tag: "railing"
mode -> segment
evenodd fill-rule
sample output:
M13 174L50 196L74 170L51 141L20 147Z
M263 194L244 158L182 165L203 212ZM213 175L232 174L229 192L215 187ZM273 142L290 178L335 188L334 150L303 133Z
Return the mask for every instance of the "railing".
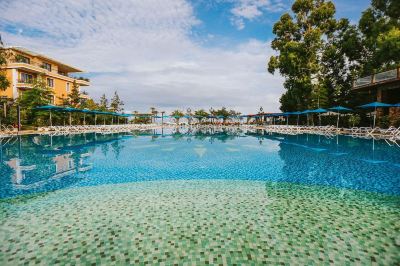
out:
M33 79L26 80L24 79L18 79L18 83L31 84L33 84Z
M382 83L395 80L400 79L400 67L398 67L398 68L383 72L378 73L373 75L359 78L353 82L353 88L359 88L361 87L373 85L378 83Z
M28 62L20 60L10 60L11 63L24 64L30 65L36 67L38 67L44 70L52 73L56 73L60 75L66 76L67 77L71 77L66 73L60 72L56 72L53 70L52 69L50 70L42 63L38 63Z

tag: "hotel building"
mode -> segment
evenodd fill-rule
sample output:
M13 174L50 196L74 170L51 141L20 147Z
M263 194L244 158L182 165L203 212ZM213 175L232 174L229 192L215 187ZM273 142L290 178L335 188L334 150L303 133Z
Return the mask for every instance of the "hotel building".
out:
M67 98L71 91L74 83L78 86L78 90L80 90L82 86L88 86L90 85L89 81L83 78L74 77L72 74L76 75L84 71L77 68L61 62L41 54L36 53L20 47L6 47L7 58L7 62L5 71L7 79L10 81L10 86L4 91L0 91L0 97L12 99L16 99L27 90L31 89L33 85L33 81L40 75L44 78L48 87L53 91L52 96L51 103L57 105L62 104L62 98ZM81 93L82 99L88 99L87 95Z

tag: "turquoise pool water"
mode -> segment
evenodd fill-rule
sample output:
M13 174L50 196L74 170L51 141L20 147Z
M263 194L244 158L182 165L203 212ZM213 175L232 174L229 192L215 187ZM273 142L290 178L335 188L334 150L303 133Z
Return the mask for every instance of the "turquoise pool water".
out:
M0 183L0 261L1 265L66 263L97 264L168 264L176 263L203 264L243 264L278 263L323 264L335 263L382 264L396 264L400 262L400 148L382 141L341 136L330 138L314 135L279 135L264 132L193 130L182 129L178 131L162 130L115 134L88 134L61 136L25 136L3 141L1 148Z

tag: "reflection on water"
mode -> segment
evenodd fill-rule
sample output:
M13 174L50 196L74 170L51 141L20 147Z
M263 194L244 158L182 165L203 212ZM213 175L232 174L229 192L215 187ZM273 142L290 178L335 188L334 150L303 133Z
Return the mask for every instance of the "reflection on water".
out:
M180 128L173 130L162 129L115 134L98 134L94 133L59 136L37 135L15 137L11 139L1 139L0 152L0 198L38 192L45 192L75 186L90 186L103 184L153 180L184 179L236 179L280 181L310 185L323 185L342 188L358 189L395 195L400 195L400 149L395 146L389 146L383 141L359 139L344 136L328 137L313 135L281 135L258 131L249 131L234 129L201 129Z
M1 190L0 197L6 197L33 192L41 192L59 189L71 186L80 180L80 174L92 170L92 163L87 162L97 147L101 148L105 155L108 153L108 143L110 143L115 155L118 156L121 148L116 140L123 137L119 134L113 134L105 135L92 133L88 134L59 136L37 135L12 137L12 139L2 139L0 150L0 180Z

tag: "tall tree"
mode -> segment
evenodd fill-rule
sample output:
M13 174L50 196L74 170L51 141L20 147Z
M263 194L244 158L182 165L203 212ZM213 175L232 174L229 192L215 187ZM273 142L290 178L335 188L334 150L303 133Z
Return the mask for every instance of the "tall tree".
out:
M223 118L223 122L225 122L227 118L230 114L230 112L225 108L227 107L222 107L222 108L215 111L215 115L217 116L221 116Z
M171 114L171 116L175 118L177 124L179 124L180 119L184 116L184 113L182 111L178 110L174 110Z
M77 81L74 81L72 87L71 93L69 94L68 95L69 101L71 106L74 107L79 107L80 103L81 103L81 99L80 95L79 86L76 82Z
M337 24L336 31L328 38L323 51L321 64L323 74L322 87L326 88L325 95L322 97L329 97L324 99L330 106L337 105L348 105L352 100L351 96L352 86L352 81L357 75L360 69L360 60L363 54L363 47L361 42L360 33L355 25L351 25L347 19L340 19Z
M108 100L105 94L104 94L100 97L99 108L102 111L107 111L108 107Z
M296 0L292 6L293 17L288 13L283 14L280 19L273 27L273 32L276 36L272 43L272 48L280 53L279 55L271 57L268 64L268 72L273 73L278 70L286 79L284 85L286 91L280 99L282 111L289 111L317 107L325 97L327 89L322 83L323 73L321 65L323 50L326 39L330 37L336 29L335 8L331 1L317 0Z
M6 76L5 65L6 67L8 55L6 50L3 44L3 42L1 42L1 35L0 38L0 91L5 91L10 85L10 83ZM6 117L7 109L7 99L1 97L0 102L2 102L2 106L3 112L4 117Z
M5 48L1 42L0 44L0 91L4 91L9 87L10 83L6 76L5 69L5 67L7 63L7 53Z
M84 101L81 106L84 109L94 110L98 110L99 109L99 105L92 99L87 99L89 100Z
M18 100L19 105L23 107L26 117L28 124L32 124L36 118L41 117L44 113L40 111L35 111L35 107L49 104L51 100L52 96L52 90L48 87L44 77L40 75L38 78L33 80L32 88L28 90L24 91Z
M366 52L363 61L363 75L371 74L375 71L391 68L400 64L400 1L396 0L372 0L371 7L364 11L359 22L359 28L362 34L362 40Z
M196 110L194 113L197 118L200 122L201 123L204 118L208 117L209 114L203 109L199 109L201 110Z
M119 112L123 110L123 107L122 107L124 104L120 98L116 90L112 99L111 98L110 109L115 112Z

